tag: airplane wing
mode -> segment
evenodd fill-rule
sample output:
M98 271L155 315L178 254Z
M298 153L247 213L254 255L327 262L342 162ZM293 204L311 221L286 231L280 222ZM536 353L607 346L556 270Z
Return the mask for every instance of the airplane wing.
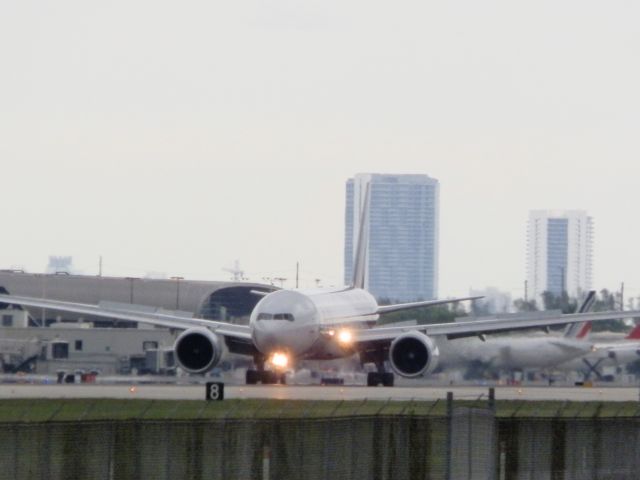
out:
M596 344L595 347L598 350L604 350L610 352L640 352L640 342L627 342L623 344L615 344L604 346L604 347L600 345Z
M629 341L621 340L620 342L614 343L598 343L594 344L594 350L600 352L631 352L640 351L640 342L636 341Z
M607 320L614 318L639 316L640 311L605 311L607 312L572 314L532 318L531 316L480 320L425 325L405 326L375 327L367 329L355 329L352 333L354 342L391 341L401 334L414 331L420 331L430 336L445 335L450 339L523 329L579 322Z
M127 310L115 305L90 305L77 303L0 294L0 303L30 307L43 308L49 310L55 310L79 314L131 321L170 328L183 329L194 327L205 327L224 336L247 340L251 340L251 331L247 325L238 325L221 322L178 315L162 312L143 312L131 310Z
M483 296L473 296L471 297L456 298L450 299L432 300L408 303L389 305L383 305L379 306L376 312L377 314L381 314L424 307L434 306L468 300L473 300L483 298Z

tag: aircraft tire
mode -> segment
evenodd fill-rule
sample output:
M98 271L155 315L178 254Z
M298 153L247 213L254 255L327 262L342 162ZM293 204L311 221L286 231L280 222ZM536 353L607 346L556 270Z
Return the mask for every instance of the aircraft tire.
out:
M246 384L248 385L252 385L257 384L259 376L259 372L258 371L250 369L246 371Z
M382 383L382 379L380 374L377 372L369 372L367 375L367 386L378 386L378 384Z
M382 379L381 380L383 386L388 387L393 387L394 385L394 374L390 372L386 372L382 374L381 375Z
M278 383L278 376L275 372L269 371L268 371L261 372L262 376L261 380L263 384L274 384Z

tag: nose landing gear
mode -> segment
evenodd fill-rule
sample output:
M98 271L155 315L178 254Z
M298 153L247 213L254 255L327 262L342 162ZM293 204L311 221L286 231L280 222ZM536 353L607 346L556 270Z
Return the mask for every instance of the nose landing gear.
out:
M286 384L286 377L284 372L278 372L269 370L265 370L264 365L265 361L264 358L253 359L257 369L248 369L246 372L246 384L251 385L259 383L266 384Z

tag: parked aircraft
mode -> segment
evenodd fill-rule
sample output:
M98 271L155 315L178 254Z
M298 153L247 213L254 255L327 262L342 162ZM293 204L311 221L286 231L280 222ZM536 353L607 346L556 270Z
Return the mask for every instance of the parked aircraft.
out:
M560 315L556 317L495 319L427 325L403 326L375 326L379 316L390 312L442 304L464 299L426 301L380 306L371 294L365 290L365 260L367 255L369 190L365 189L363 197L358 204L362 210L352 284L342 288L306 290L281 290L270 293L255 292L263 296L251 313L249 325L240 325L163 313L142 313L114 306L89 305L0 294L1 303L48 309L109 318L114 318L184 330L174 344L176 361L186 372L198 374L212 370L220 360L223 339L230 352L252 356L256 367L246 372L247 384L283 381L285 375L277 374L297 359L334 359L358 354L362 363L374 363L378 371L368 373L367 385L393 386L395 373L405 377L416 377L433 371L438 362L439 350L432 337L439 335L452 339L518 329L613 318L611 313ZM387 371L387 363L392 371Z
M583 373L586 381L590 378L593 373L597 379L604 380L602 369L606 367L616 367L616 370L636 360L640 359L640 323L632 329L627 336L620 340L608 342L598 342L594 343L591 351L583 356L561 364L557 367L561 370L574 371L579 371ZM622 313L626 317L626 312L618 312L619 317Z
M443 368L460 368L478 370L482 372L490 372L536 369L544 370L582 356L592 351L593 345L587 339L591 326L590 321L568 324L562 336L535 332L525 335L486 336L453 341L436 338L441 354L441 364ZM591 308L595 299L595 291L590 291L577 311L586 314ZM531 312L530 316L554 315L547 312Z

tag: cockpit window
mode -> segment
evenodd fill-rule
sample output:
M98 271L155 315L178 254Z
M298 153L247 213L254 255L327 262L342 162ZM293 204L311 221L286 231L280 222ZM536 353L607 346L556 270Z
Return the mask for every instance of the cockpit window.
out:
M264 313L259 313L257 319L258 320L284 320L293 322L295 320L293 315L288 313L280 313L276 314Z

